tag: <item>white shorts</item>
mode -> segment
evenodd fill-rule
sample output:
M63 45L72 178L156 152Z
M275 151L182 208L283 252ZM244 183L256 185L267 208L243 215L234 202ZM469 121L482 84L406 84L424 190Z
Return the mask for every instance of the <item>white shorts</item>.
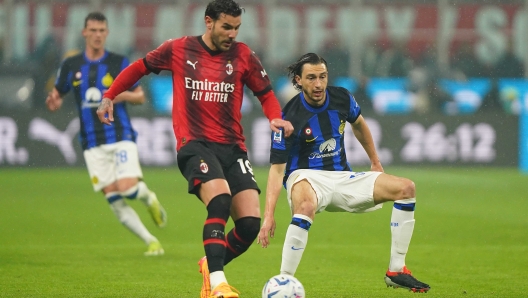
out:
M316 213L324 211L337 212L345 212L360 213L374 211L382 208L382 204L375 205L373 197L374 185L377 178L381 173L372 171L364 172L330 171L302 169L291 173L286 183L288 204L289 203L291 209L291 191L294 184L303 180L307 180L316 193L318 199Z
M116 143L101 145L84 151L84 156L93 187L96 192L122 178L142 178L142 171L140 166L137 147L136 143L129 141L121 141Z

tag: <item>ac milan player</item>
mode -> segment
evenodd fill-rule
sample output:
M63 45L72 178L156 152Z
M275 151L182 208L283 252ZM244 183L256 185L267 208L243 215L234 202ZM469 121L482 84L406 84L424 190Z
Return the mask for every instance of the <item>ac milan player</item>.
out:
M203 279L201 297L239 297L236 290L228 285L223 269L226 264L247 250L259 233L260 227L259 189L255 180L244 143L243 130L240 121L244 85L251 89L259 100L274 132L289 136L293 130L291 123L281 119L281 108L272 90L270 81L257 56L246 44L235 41L241 22L242 7L232 0L216 0L209 3L205 12L206 32L201 36L187 36L167 41L122 71L105 94L98 110L99 120L108 125L113 119L113 99L136 82L143 76L153 72L157 74L162 70L172 71L173 85L173 123L177 144L179 169L188 181L188 192L194 194L205 204L208 213L203 230L203 242L206 256L199 263ZM224 233L226 222L231 214L235 226L228 234Z

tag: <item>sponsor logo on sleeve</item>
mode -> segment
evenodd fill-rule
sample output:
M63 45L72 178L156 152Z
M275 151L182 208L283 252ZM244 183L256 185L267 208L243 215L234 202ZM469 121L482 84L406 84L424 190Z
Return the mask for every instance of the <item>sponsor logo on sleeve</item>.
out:
M282 140L282 130L278 131L280 132L274 132L273 137L273 142L276 143L280 143Z

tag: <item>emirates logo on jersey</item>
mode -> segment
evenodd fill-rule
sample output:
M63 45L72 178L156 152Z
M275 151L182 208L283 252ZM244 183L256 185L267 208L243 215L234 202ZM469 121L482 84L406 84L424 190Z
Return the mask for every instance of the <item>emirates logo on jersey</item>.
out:
M216 102L227 103L228 98L230 93L235 91L235 83L218 82L210 81L207 78L203 81L198 80L194 80L188 77L185 77L185 89L191 89L190 99L194 101Z
M203 91L208 91L221 92L230 93L235 90L235 83L218 82L210 81L206 78L204 81L198 80L194 80L191 78L185 76L185 88L188 89Z
M230 75L233 73L233 67L231 63L232 62L228 60L228 63L226 65L227 68L226 72L229 76Z

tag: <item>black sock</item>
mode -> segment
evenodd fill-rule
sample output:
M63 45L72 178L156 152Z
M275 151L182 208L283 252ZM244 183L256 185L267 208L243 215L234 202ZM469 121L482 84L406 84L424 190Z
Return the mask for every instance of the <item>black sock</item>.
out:
M226 194L221 194L211 200L207 207L208 213L208 217L204 224L203 233L203 244L208 263L209 270L210 272L223 271L224 260L226 248L225 233L225 226L230 214L230 208L232 199L230 195Z
M235 222L235 226L228 234L226 238L226 243L227 245L224 262L224 265L226 265L231 261L246 251L250 246L258 235L260 228L261 219L254 217L245 217L239 219Z

